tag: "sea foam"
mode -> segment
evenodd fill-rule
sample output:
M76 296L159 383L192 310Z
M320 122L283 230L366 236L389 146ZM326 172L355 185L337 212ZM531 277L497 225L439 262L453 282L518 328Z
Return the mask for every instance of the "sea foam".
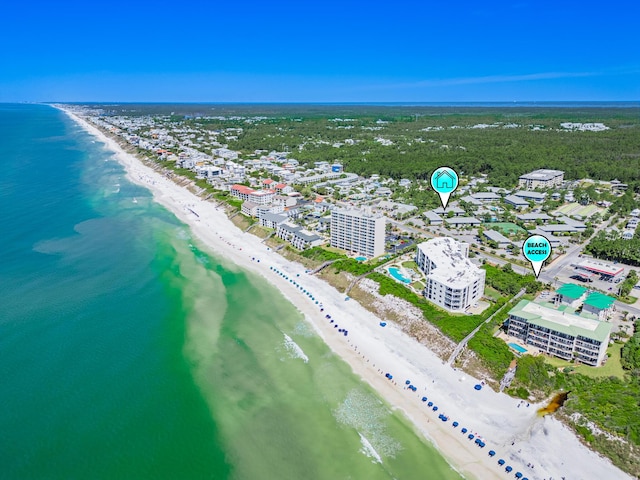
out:
M376 397L359 389L352 389L343 402L334 413L338 421L355 429L362 439L366 434L367 442L376 453L378 457L386 457L393 458L402 448L401 444L388 434L386 419L391 416L390 410ZM362 442L365 449L366 445Z
M374 463L382 463L382 460L380 456L365 436L358 432L363 448L361 452L365 454L366 456L374 459Z
M303 359L304 363L308 363L308 358L300 346L291 339L288 335L283 333L284 337L284 344L285 348L289 354L293 358L298 358Z

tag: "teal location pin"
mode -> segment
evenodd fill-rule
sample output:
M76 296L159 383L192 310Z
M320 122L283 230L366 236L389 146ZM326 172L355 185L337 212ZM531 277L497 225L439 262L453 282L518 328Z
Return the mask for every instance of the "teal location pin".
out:
M439 194L443 208L446 209L451 194L458 186L458 175L451 167L440 167L434 171L431 177L431 185L434 191L435 191Z
M529 260L536 276L536 279L538 277L544 261L548 259L551 254L552 249L549 241L546 237L539 235L531 235L524 243L522 249L524 257Z

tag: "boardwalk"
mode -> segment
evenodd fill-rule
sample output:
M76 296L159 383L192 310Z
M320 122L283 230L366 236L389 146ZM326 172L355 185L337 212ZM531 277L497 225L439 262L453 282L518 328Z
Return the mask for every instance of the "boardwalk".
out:
M489 323L493 318L497 314L509 305L512 302L507 302L482 323L479 325L458 344L453 352L447 361L447 365L452 365L455 360L464 348L468 342L477 332L481 328L483 324ZM525 289L521 289L513 298L512 300L515 300L522 296L525 292Z

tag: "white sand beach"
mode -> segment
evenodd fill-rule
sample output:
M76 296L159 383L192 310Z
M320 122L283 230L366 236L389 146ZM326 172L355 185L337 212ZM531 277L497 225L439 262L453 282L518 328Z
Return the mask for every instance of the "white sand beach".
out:
M391 323L384 327L379 326L380 320L353 300L345 301L345 296L317 277L306 274L303 266L288 261L264 245L258 237L241 231L213 203L205 201L145 165L135 157L124 152L116 142L70 111L64 110L68 115L107 146L124 166L130 180L151 190L156 201L171 211L182 221L190 226L194 234L214 253L241 267L261 275L280 290L285 297L301 311L332 350L342 358L394 408L401 409L420 432L434 444L454 468L467 478L485 479L510 478L517 472L530 479L624 479L631 478L602 457L586 448L571 431L550 415L541 419L535 414L540 405L528 405L503 394L499 394L486 387L479 391L473 389L480 381L446 365L434 354ZM487 447L481 448L467 437L471 433L482 438ZM514 470L508 474L496 461L503 458ZM421 400L424 395L438 407L437 413ZM406 379L418 388L415 393L404 386ZM437 417L442 413L450 419L445 422ZM487 453L493 449L497 454L492 459ZM339 334L338 329L346 329L349 335ZM393 374L393 380L385 379L385 373ZM468 429L467 435L460 432L463 427ZM312 293L313 300L302 289ZM331 324L327 314L336 322Z

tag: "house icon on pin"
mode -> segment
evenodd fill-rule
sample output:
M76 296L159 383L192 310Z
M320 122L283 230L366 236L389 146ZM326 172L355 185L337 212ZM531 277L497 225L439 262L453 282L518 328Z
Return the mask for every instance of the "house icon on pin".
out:
M455 179L451 173L447 170L442 170L436 173L435 182L436 188L446 190L453 189L454 187Z

